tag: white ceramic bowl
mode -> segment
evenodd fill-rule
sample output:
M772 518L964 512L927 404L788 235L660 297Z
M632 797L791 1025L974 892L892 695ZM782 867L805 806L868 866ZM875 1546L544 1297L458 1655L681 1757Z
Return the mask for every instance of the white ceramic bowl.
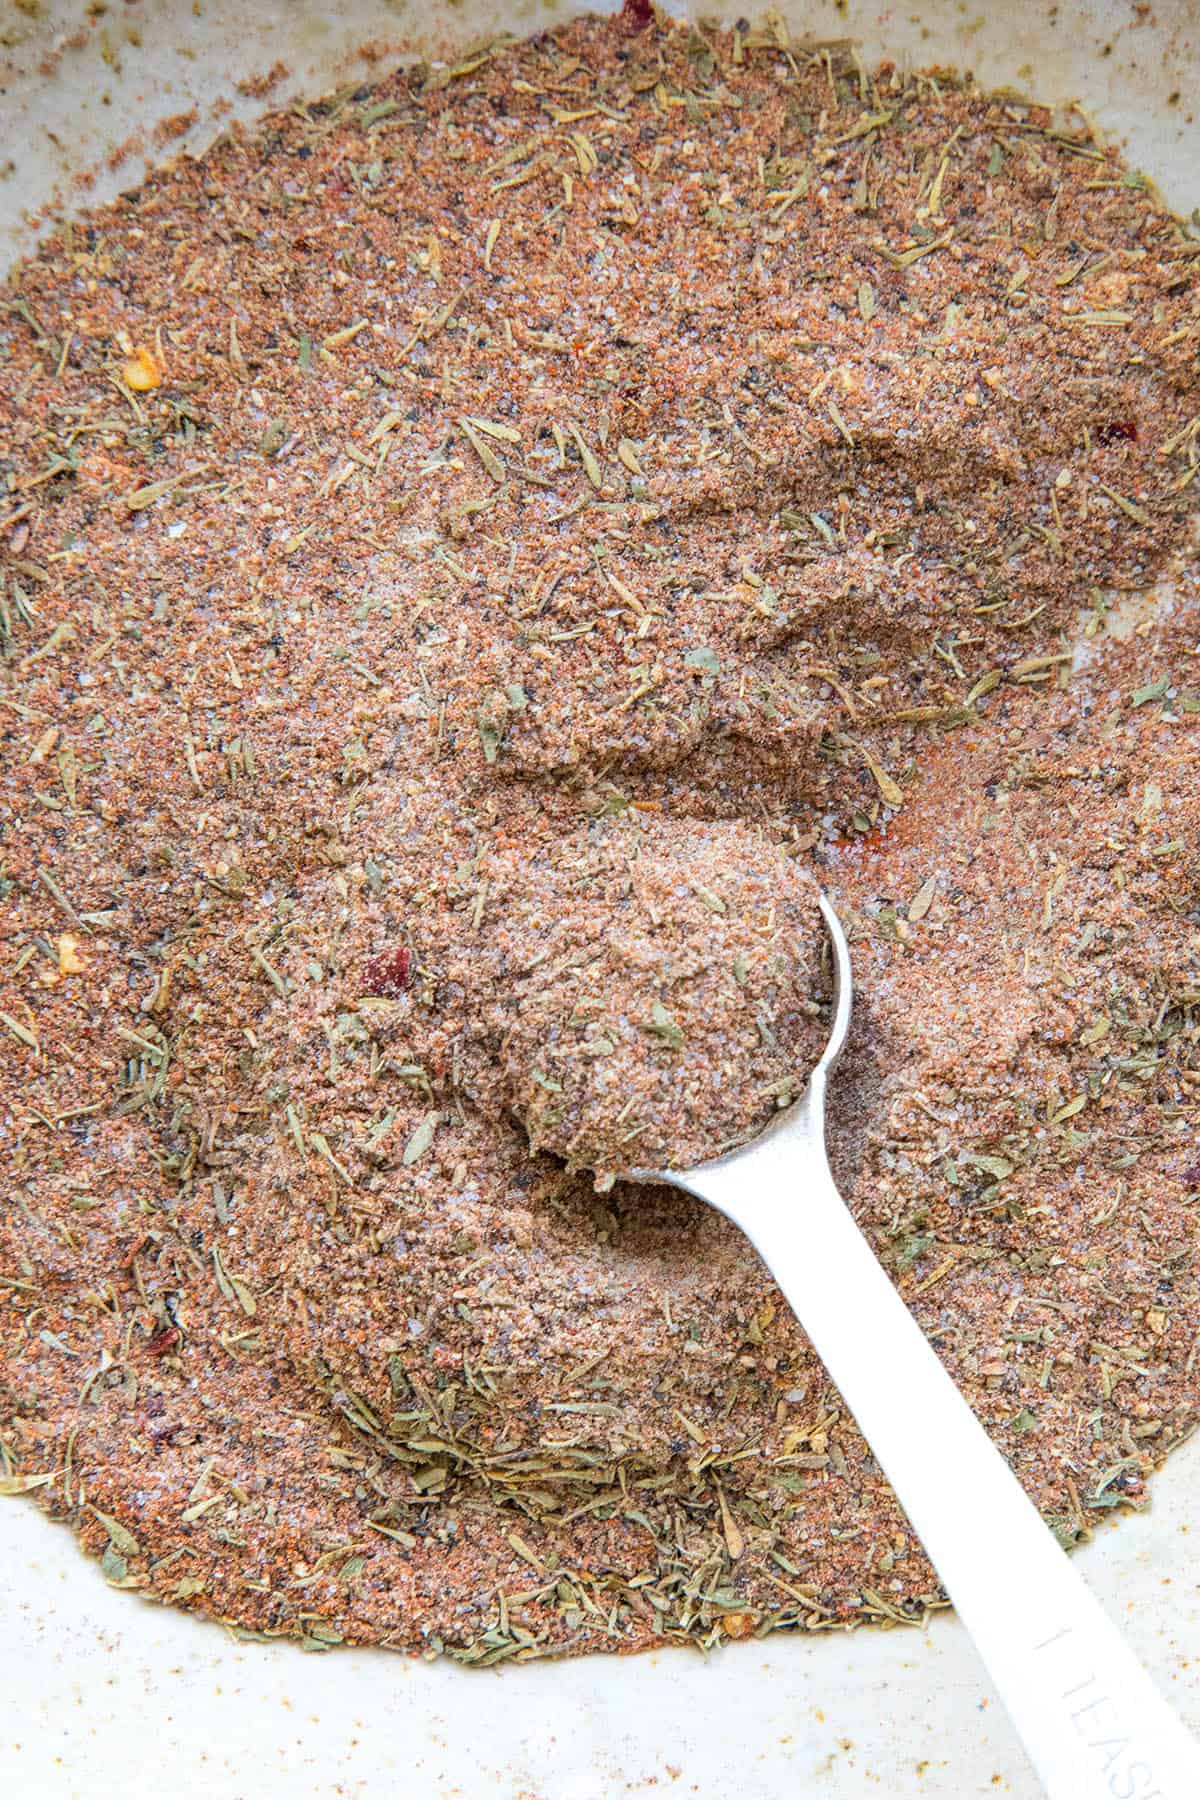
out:
M707 1661L687 1651L475 1671L351 1650L313 1658L288 1645L238 1645L215 1627L111 1590L68 1535L21 1501L0 1503L0 1794L78 1800L119 1792L214 1800L420 1794L424 1800L607 1800L647 1794L774 1800L804 1792L837 1800L967 1800L974 1795L1036 1800L1038 1787L963 1632L950 1616L919 1630L773 1639L731 1646ZM400 48L435 56L487 33L532 31L584 8L531 1L346 0L329 10L309 0L251 7L226 0L120 0L90 19L80 0L44 0L29 11L0 0L0 268L32 241L38 221L136 185L147 159L139 144L163 118L197 112L173 147L200 148L218 129L230 101L243 117L394 65ZM910 0L900 6L796 0L780 7L796 36L856 37L866 55L971 68L986 85L1010 84L1049 102L1077 99L1182 212L1200 204L1200 13L1195 0L1156 0L1152 10L1120 0L978 0ZM1190 1540L1200 1444L1179 1452L1155 1483L1153 1511L1102 1530L1079 1564L1182 1713L1200 1732L1200 1569ZM233 83L282 63L288 70L265 101L237 96Z

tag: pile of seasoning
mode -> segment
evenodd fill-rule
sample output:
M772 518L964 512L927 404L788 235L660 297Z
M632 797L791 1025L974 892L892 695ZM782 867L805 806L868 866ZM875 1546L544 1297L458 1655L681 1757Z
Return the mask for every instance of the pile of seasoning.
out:
M1196 1420L1200 803L1200 596L1190 563L1200 428L1198 242L1078 119L762 30L637 27L636 11L289 108L57 231L0 292L0 527L4 1132L11 1161L0 1202L0 1484L68 1520L113 1583L264 1635L448 1653L468 1663L923 1618L937 1582L849 1415L751 1248L722 1218L672 1190L619 1181L607 1192L531 1144L511 1105L600 996L578 970L531 960L576 916L583 943L610 888L545 913L576 867L641 863L679 891L678 941L729 1007L761 859L796 902L814 879L833 897L853 942L857 1020L831 1103L836 1173L867 1235L951 1372L1065 1544L1125 1504ZM741 1065L769 1088L778 1044L805 1045L807 966L774 983L768 931ZM636 1103L686 1023L654 967L647 1057L620 1069ZM753 1125L741 1088L710 1115L717 1139ZM496 1089L480 1073L493 1031L509 1049ZM478 968L499 979L480 1019L467 1003ZM569 1106L533 1134L570 1151ZM501 964L537 1005L514 1013Z
M630 812L618 819L599 820L529 852L522 846L480 854L472 904L442 920L450 935L430 934L407 969L413 993L391 1022L418 1063L451 1063L453 1088L484 1113L508 1112L525 1125L533 1149L552 1149L572 1167L592 1170L600 1193L634 1168L685 1168L724 1152L753 1134L800 1093L828 1038L829 981L821 971L825 932L813 876L764 835L735 822L669 821Z

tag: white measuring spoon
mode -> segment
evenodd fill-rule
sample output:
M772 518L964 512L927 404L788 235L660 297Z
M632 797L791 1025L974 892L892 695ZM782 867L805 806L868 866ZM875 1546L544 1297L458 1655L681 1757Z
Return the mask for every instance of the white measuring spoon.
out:
M820 901L835 956L834 1015L829 1040L802 1096L751 1142L712 1162L684 1171L634 1171L634 1179L673 1184L713 1206L744 1230L786 1296L880 1463L973 1640L1051 1800L1200 1800L1200 1750L1070 1562L941 1363L854 1222L835 1186L824 1145L827 1079L844 1045L852 1006L852 972L847 942L831 903Z

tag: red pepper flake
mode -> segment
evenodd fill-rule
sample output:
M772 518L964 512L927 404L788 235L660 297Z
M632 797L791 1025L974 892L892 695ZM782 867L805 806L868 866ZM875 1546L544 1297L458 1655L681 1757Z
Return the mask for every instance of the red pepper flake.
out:
M1095 435L1098 443L1103 444L1119 441L1138 442L1138 429L1135 421L1128 419L1120 419L1103 422L1097 426Z
M406 946L393 946L379 953L368 961L365 972L369 991L377 996L395 998L407 989L411 978L412 966L412 954Z
M177 1346L181 1341L181 1332L177 1326L166 1326L155 1333L148 1341L147 1347L150 1354L157 1357L161 1356Z
M653 9L651 0L624 0L620 20L627 30L639 31L649 26L653 20Z
M141 1251L152 1241L149 1233L142 1233L133 1243L122 1259L119 1266L124 1270L129 1270L132 1266L134 1261Z

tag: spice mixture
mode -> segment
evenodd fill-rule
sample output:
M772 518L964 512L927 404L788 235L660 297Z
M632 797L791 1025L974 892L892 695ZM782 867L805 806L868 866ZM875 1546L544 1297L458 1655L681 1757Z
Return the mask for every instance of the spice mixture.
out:
M623 819L590 824L527 855L521 849L480 855L473 907L441 915L442 933L423 933L420 968L431 970L393 1024L421 1066L450 1064L453 1088L484 1112L508 1111L525 1124L531 1143L595 1173L598 1192L635 1167L689 1167L751 1135L800 1092L828 1037L820 969L825 935L814 879L764 835L733 822L657 822L629 812Z
M1198 244L1079 119L761 32L638 27L638 10L279 113L55 234L0 292L3 1133L11 1164L0 1202L0 1483L68 1519L113 1582L264 1634L448 1652L467 1663L919 1618L941 1599L932 1573L852 1421L751 1248L725 1220L674 1190L621 1182L603 1195L525 1134L579 1156L572 1053L610 1032L614 1078L655 1124L661 1070L731 1032L739 1088L713 1095L717 1132L746 1129L787 1043L804 1063L808 968L773 969L786 906L758 937L752 898L772 856L771 894L826 888L852 937L857 1019L832 1097L831 1148L842 1189L926 1333L1064 1543L1125 1502L1196 1419L1200 802L1200 597L1189 551L1197 465ZM678 901L678 937L604 923L603 968L572 962L628 882L646 910ZM744 955L744 1001L725 978Z

